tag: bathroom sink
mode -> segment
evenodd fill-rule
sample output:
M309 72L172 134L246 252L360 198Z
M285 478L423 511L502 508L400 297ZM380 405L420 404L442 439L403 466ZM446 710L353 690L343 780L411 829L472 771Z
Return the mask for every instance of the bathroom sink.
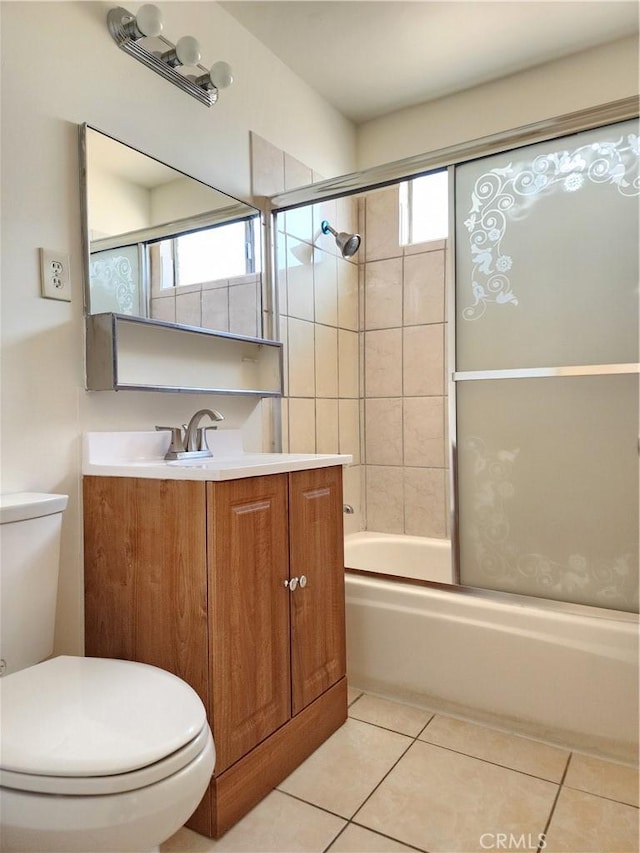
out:
M244 452L242 448L242 438L239 430L216 430L209 433L209 445L214 455L210 457L166 461L164 457L168 444L167 433L143 431L135 432L85 433L83 447L83 474L101 476L122 476L161 479L193 479L218 481L339 465L349 465L352 461L352 456L344 454L299 454Z

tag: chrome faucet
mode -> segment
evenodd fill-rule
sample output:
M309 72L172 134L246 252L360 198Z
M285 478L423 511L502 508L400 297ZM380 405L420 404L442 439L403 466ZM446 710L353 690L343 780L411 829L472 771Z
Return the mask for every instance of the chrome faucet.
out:
M201 409L194 414L187 425L176 427L156 426L156 430L167 430L171 432L171 439L169 448L164 458L168 460L173 460L208 457L213 455L207 444L206 433L207 428L199 426L200 421L204 416L208 416L214 424L224 420L224 416L216 410L206 409Z
M198 425L203 416L208 416L214 424L224 420L224 416L216 410L206 409L201 409L194 414L187 425L184 441L186 452L192 452L207 451L207 455L212 455L207 445L206 436L206 428L200 428Z

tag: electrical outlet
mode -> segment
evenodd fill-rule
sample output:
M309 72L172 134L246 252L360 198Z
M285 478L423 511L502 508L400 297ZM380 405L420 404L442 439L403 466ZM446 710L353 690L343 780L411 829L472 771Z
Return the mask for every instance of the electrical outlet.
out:
M71 301L70 279L70 266L69 255L41 248L40 253L41 284L43 297L53 299L65 301Z

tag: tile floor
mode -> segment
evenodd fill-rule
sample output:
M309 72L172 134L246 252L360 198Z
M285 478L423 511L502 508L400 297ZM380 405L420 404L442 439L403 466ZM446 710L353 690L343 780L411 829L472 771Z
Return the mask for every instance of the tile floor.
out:
M638 770L373 696L349 688L349 720L273 792L217 842L183 828L161 847L162 853L324 853L398 853L416 851L431 853L462 853L517 850L543 853L639 853Z

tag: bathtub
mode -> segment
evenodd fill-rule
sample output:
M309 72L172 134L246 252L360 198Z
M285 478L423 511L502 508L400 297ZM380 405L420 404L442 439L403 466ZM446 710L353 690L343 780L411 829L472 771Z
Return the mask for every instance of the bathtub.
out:
M451 564L451 546L449 540L406 535L402 536L394 534L371 532L366 531L345 535L345 567L401 576L407 578L448 584L452 583Z
M500 594L492 595L454 587L450 589L368 576L346 570L347 640L347 665L350 684L364 690L573 748L625 761L638 760L638 620L628 615L575 607ZM356 533L345 538L345 565L353 565L360 543ZM402 537L396 537L396 553L390 564L394 574L400 575Z

